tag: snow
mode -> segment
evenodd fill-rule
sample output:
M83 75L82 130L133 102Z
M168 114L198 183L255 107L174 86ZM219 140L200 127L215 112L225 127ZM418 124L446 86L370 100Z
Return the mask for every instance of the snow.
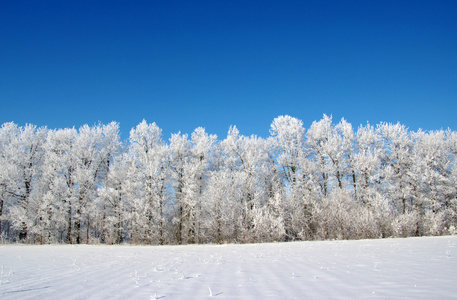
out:
M142 246L58 245L29 246L21 245L0 245L0 265L1 269L0 298L5 299L221 299L414 299L457 299L457 236L398 239L343 241L326 241L236 245Z

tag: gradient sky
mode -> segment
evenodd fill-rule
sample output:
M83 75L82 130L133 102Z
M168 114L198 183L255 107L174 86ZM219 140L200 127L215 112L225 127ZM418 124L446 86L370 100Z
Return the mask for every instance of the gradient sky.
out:
M40 1L2 0L0 6L0 124L11 121L21 125L28 123L51 128L78 127L84 124L119 122L123 139L127 138L130 130L144 119L163 128L164 139L179 131L190 134L199 125L225 139L230 125L237 125L242 135L268 136L271 122L277 116L287 114L302 119L306 128L325 114L333 115L335 123L343 117L357 127L361 124L398 121L413 130L457 129L457 1L304 1Z

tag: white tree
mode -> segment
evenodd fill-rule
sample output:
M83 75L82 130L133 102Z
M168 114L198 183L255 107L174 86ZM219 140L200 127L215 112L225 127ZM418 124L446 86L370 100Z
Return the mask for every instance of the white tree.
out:
M414 186L411 179L411 171L413 152L413 143L406 127L400 124L381 123L376 129L383 142L383 151L379 153L382 165L381 174L384 179L386 190L386 194L395 204L400 213L404 214L411 208L414 203Z
M169 150L168 146L164 144L161 138L162 134L161 130L155 123L149 124L144 120L130 132L130 146L128 153L127 159L131 160L130 165L133 169L130 174L135 177L131 181L136 181L137 187L136 194L132 199L132 239L137 242L146 242L163 244L165 239L165 217L164 208L166 204L169 164Z
M133 173L135 169L131 165L132 162L129 158L127 153L116 156L111 161L105 184L100 190L98 199L98 205L101 209L100 213L103 214L101 227L103 231L102 241L108 243L114 243L118 244L123 242L127 238L131 228L131 213L133 198L136 188L135 180L136 178Z
M411 170L411 180L415 197L414 207L420 215L421 221L419 232L421 234L440 234L444 232L449 225L445 225L449 222L449 214L453 214L452 210L448 210L451 206L451 200L454 195L454 185L452 181L452 166L454 162L454 158L448 142L448 138L446 132L442 130L426 133L421 130L412 134L414 141L414 147Z
M274 174L277 170L272 158L274 154L270 148L272 140L268 141L255 136L247 137L239 135L239 130L235 127L231 127L226 138L221 144L226 164L225 167L229 172L233 172L235 178L233 182L239 190L235 192L240 198L233 203L235 213L233 222L235 226L234 230L236 239L245 242L251 242L262 237L262 230L257 221L257 228L254 221L258 215L265 215L264 208L274 196L276 185L274 180L279 178L273 178Z
M373 126L369 124L365 126L359 126L356 136L355 154L353 157L353 166L355 170L358 191L358 195L363 203L368 205L370 196L374 194L378 186L377 186L380 181L380 176L379 172L381 165L381 159L380 154L382 150L380 143L380 137L376 132Z
M19 229L19 240L26 240L30 230L33 226L36 219L37 206L40 201L38 192L44 154L43 146L47 132L47 128L38 128L32 125L28 124L17 129L11 128L11 132L17 134L10 136L11 141L8 145L4 145L4 149L9 177L8 192L16 201L15 205L11 209L9 218L14 228Z
M45 160L41 182L48 187L43 192L43 197L42 205L40 210L42 226L39 230L49 231L45 236L49 241L61 239L57 237L65 237L65 242L72 243L72 205L75 201L75 190L74 171L76 167L75 148L75 143L77 135L77 131L73 128L71 129L63 129L53 130L49 132L44 146L45 152Z
M452 162L450 166L450 171L449 171L451 182L453 182L451 189L452 189L452 193L448 195L447 202L449 209L450 214L449 215L449 233L453 234L457 232L456 227L457 229L457 185L455 184L457 181L457 132L451 131L449 128L446 132L447 139L447 143Z
M310 160L308 160L305 145L305 131L302 121L286 115L275 118L272 122L270 132L275 141L275 148L278 154L277 161L281 169L286 183L287 193L287 203L283 205L285 212L284 218L285 226L285 232L288 239L294 239L299 237L303 239L309 239L314 233L313 223L314 205L313 189L310 181L312 177ZM285 197L278 194L275 198L280 199Z
M322 193L325 198L333 187L341 189L345 189L347 186L346 178L353 174L349 170L349 160L352 155L352 149L354 141L354 134L351 125L343 119L335 126L332 123L332 117L325 115L322 120L313 123L307 133L308 141L308 146L317 164L320 165L320 172L322 177L320 183ZM330 181L329 175L333 176L333 182ZM352 184L355 182L352 179Z
M119 125L114 122L107 125L84 126L80 128L48 130L31 125L20 127L13 123L5 123L0 128L0 234L11 240L18 239L31 242L59 242L76 243L98 241L109 243L123 242L163 244L167 243L236 242L253 242L324 238L364 238L455 233L457 224L457 163L457 135L454 131L410 132L404 125L381 123L375 128L369 125L359 127L356 133L345 119L333 126L332 118L324 115L323 120L314 121L306 133L301 120L288 116L279 116L273 120L268 139L241 135L235 126L231 127L226 138L218 143L216 136L207 134L203 128L196 128L190 138L185 134L173 134L167 144L162 139L161 129L154 123L142 122L131 130L129 142L123 146L119 139Z
M279 164L283 169L283 173L286 179L291 185L299 180L300 162L304 155L304 142L305 130L302 121L287 115L285 116L280 116L274 119L271 125L270 133L276 140L278 148L279 154L277 159Z
M16 169L9 159L11 155L9 146L13 141L19 133L19 129L17 125L11 122L5 123L0 127L0 236L3 232L2 224L4 220L9 226L9 218L6 212L8 208L8 200L14 196L14 174L16 173Z
M188 157L185 161L184 170L183 186L181 202L185 209L185 225L186 243L199 243L202 237L201 225L203 214L203 195L206 188L208 172L210 165L212 153L212 149L217 137L214 135L208 135L203 128L199 127L193 132L191 137L190 152Z
M307 139L307 148L309 152L309 155L315 166L313 169L318 173L313 177L320 189L321 194L323 197L327 197L329 193L330 185L329 173L331 172L331 167L328 155L328 144L332 134L332 119L324 114L324 118L318 122L314 121L308 130L306 135Z
M354 197L357 201L357 179L356 172L354 164L355 148L355 134L352 125L343 118L335 127L337 138L340 157L338 163L339 167L341 170L342 175L341 181L347 180L347 183L344 182L339 184L340 189L345 188L347 184L352 186Z
M108 186L108 177L115 162L123 151L121 142L120 141L119 124L115 122L112 122L106 125L100 125L100 134L98 144L98 153L99 167L96 176L96 185L97 185L95 198L101 192L101 188ZM96 234L92 237L100 239L103 243L105 241L107 228L107 219L108 215L106 203L102 202L93 201L94 213L92 216L93 221L92 223ZM98 198L92 200L100 200L99 196ZM118 232L122 231L119 228Z

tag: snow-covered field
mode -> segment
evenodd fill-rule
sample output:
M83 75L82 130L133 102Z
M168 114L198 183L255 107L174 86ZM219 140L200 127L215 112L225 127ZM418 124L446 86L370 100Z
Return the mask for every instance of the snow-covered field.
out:
M148 246L133 246L53 245L35 246L13 245L0 246L0 266L1 275L0 298L11 299L203 299L211 298L222 299L363 299L371 298L390 299L457 299L457 236L400 239L280 243L268 244L234 245Z

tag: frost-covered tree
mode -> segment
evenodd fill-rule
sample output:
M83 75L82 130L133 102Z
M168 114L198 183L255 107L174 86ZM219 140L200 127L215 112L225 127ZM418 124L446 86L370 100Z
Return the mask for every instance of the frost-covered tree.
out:
M269 138L241 135L235 126L231 127L226 138L221 142L198 127L190 136L180 133L172 135L168 142L162 141L162 130L154 123L142 122L130 131L130 138L124 145L119 138L119 125L115 122L105 125L83 126L79 128L49 130L31 125L19 126L13 123L5 123L0 128L0 231L2 238L32 242L101 243L129 242L150 244L224 242L253 242L316 239L346 239L455 233L457 224L457 166L457 135L454 131L412 132L400 124L381 123L375 127L368 124L355 130L345 119L334 125L331 117L324 115L321 120L313 122L306 132L301 120L288 116L279 116L272 121Z
M233 172L235 179L233 182L236 186L232 189L240 198L233 204L234 212L234 232L237 240L241 240L245 242L261 239L264 234L264 230L260 228L259 222L254 220L267 216L270 218L275 218L282 217L273 211L273 207L269 210L263 209L274 201L276 190L279 186L279 182L278 171L272 159L274 155L270 147L272 142L255 136L248 137L240 135L237 127L231 127L226 138L221 144L225 161L225 167L227 171ZM277 222L282 224L282 220Z
M6 123L1 127L0 134L1 141L0 144L0 161L1 165L0 178L0 189L1 195L0 206L2 221L4 220L8 228L13 228L14 234L18 234L19 239L25 241L34 241L33 229L36 218L36 209L39 204L39 195L40 183L38 179L42 171L43 145L47 132L46 128L38 128L30 124L20 127L13 123Z
M90 239L92 222L95 222L95 200L97 193L99 178L105 174L104 166L106 162L103 150L103 127L99 125L92 127L85 125L79 129L74 145L75 149L74 153L75 165L73 172L73 179L75 191L75 201L72 208L74 215L74 231L75 241L78 245L83 239L83 231L85 228L85 235L87 243Z
M311 176L310 162L307 156L307 150L305 146L305 131L302 121L286 115L275 118L271 125L270 132L275 142L275 149L277 153L277 163L282 171L281 173L286 185L286 190L281 194L285 197L284 210L284 222L286 237L287 239L308 238L314 234L313 222L314 212L314 203L312 187L310 182L312 175ZM279 199L282 197L278 194L275 198Z
M354 198L357 199L357 182L354 158L355 154L355 134L352 125L343 118L335 127L336 133L338 137L338 145L339 151L341 156L338 163L341 170L342 175L341 184L339 184L340 189L345 188L352 185L352 190L354 194Z
M186 197L185 188L187 179L189 163L188 162L191 156L191 152L190 147L191 143L188 139L188 135L179 133L177 134L172 134L170 141L170 167L174 199L174 204L173 224L175 225L176 239L178 244L186 243L190 242L191 229L190 226L192 216L192 200L190 197Z
M332 118L324 114L323 119L312 123L306 134L306 142L307 156L309 160L308 169L312 172L310 185L315 191L319 191L315 196L313 200L315 213L314 218L316 224L313 229L313 233L316 238L326 238L328 234L323 223L325 223L326 210L331 206L325 204L334 201L335 197L329 197L335 189L343 190L343 186L345 159L343 148L343 141L332 122Z
M206 225L207 229L208 240L212 242L221 243L225 241L232 241L233 238L231 229L233 228L232 223L234 210L231 203L236 203L238 189L232 190L235 185L234 181L233 174L223 169L212 170L208 182L208 188L206 191L206 197L208 201L206 203L207 213L204 221Z
M43 146L47 132L47 128L38 128L33 125L28 124L23 127L19 127L15 130L16 134L12 136L11 143L5 146L5 151L6 161L9 177L8 193L13 197L14 203L10 210L9 219L14 228L19 231L19 240L27 240L30 231L33 227L36 219L37 206L40 199L39 187L40 183L39 179L42 171L44 154Z
M415 197L414 208L417 212L421 220L419 229L419 234L438 234L449 227L450 216L453 215L452 206L452 200L455 196L454 192L455 190L452 180L452 168L454 159L452 151L449 147L447 132L442 130L433 132L426 133L421 130L413 134L414 147L411 170L411 179L413 187L413 192Z
M274 119L271 125L270 133L276 140L277 146L279 151L277 160L283 171L284 176L288 183L292 185L299 180L300 174L300 161L303 157L304 153L304 142L305 130L302 121L286 115L287 116L280 116Z
M234 180L232 189L239 198L234 200L232 206L235 213L233 216L234 231L235 239L246 242L251 238L250 234L253 228L253 212L255 205L255 181L254 166L247 156L249 151L253 150L247 138L239 134L239 130L234 126L229 129L227 137L222 143L227 168L234 174Z
M72 244L72 231L73 227L72 208L72 204L76 202L76 193L74 173L76 168L75 145L77 134L77 130L73 129L61 129L53 130L49 132L44 146L45 150L45 163L42 180L43 184L47 186L47 190L42 192L44 192L42 206L40 211L43 230L48 231L47 238L50 242L54 240L65 241Z
M142 242L163 244L165 239L165 215L164 210L166 205L169 164L169 147L162 142L162 130L154 123L149 124L144 120L130 132L130 146L126 159L130 160L129 167L133 169L128 171L130 175L131 185L137 186L131 201L132 211L131 215L132 229L131 237L134 242Z
M101 129L101 134L98 147L99 149L98 156L99 154L99 169L96 175L97 176L96 181L97 187L96 191L98 196L101 189L101 187L107 186L108 177L112 167L122 152L122 145L120 141L119 124L115 122L112 122L106 125L100 125ZM95 212L92 217L94 230L94 237L103 241L105 240L106 232L107 228L106 223L107 223L106 219L108 215L106 211L107 206L103 202L99 203L96 201L100 198L94 198L94 207Z
M131 229L131 219L132 197L135 193L135 178L131 172L135 169L131 167L127 152L116 157L110 162L110 166L104 186L102 186L99 192L99 197L97 198L98 206L102 215L100 227L103 232L101 238L102 242L119 244L128 238L128 234Z
M413 152L413 142L407 128L403 125L399 124L381 123L376 129L382 140L383 144L383 151L379 153L381 161L381 166L380 175L383 179L383 187L386 193L396 206L399 212L403 214L407 212L411 212L412 207L415 205L414 184L412 180L413 175L411 171Z
M183 224L185 228L186 243L199 243L204 236L202 230L204 207L203 199L204 191L207 188L208 174L213 154L212 149L216 140L216 136L207 134L203 128L199 127L191 134L190 148L190 152L187 159L185 160L182 196L181 201L184 206L185 218L186 224Z
M352 151L354 140L354 134L351 125L343 119L335 127L332 123L332 117L325 115L322 120L313 123L307 133L307 141L308 147L311 152L315 162L319 167L321 175L320 182L321 192L325 198L333 188L345 189L348 186L347 179L353 175L349 162L352 156ZM351 180L351 184L354 185L354 180Z
M306 143L310 158L314 165L313 169L317 171L314 177L313 177L317 185L320 189L321 194L324 198L328 196L331 185L330 179L331 165L328 156L329 141L332 137L332 119L325 115L322 120L313 122L308 130L306 135L307 139Z
M382 150L380 143L380 137L372 126L368 124L365 126L360 126L357 131L356 136L355 149L355 153L353 156L352 164L356 174L357 196L363 203L369 205L370 203L370 196L374 195L380 181L380 176L379 172L381 165L380 154Z
M10 225L10 222L8 214L8 210L12 204L9 200L12 200L14 195L14 185L15 187L14 179L15 179L14 175L16 172L16 167L10 160L11 155L15 155L11 151L10 145L19 133L19 129L17 125L11 122L5 123L0 127L0 236L3 232L3 223Z

